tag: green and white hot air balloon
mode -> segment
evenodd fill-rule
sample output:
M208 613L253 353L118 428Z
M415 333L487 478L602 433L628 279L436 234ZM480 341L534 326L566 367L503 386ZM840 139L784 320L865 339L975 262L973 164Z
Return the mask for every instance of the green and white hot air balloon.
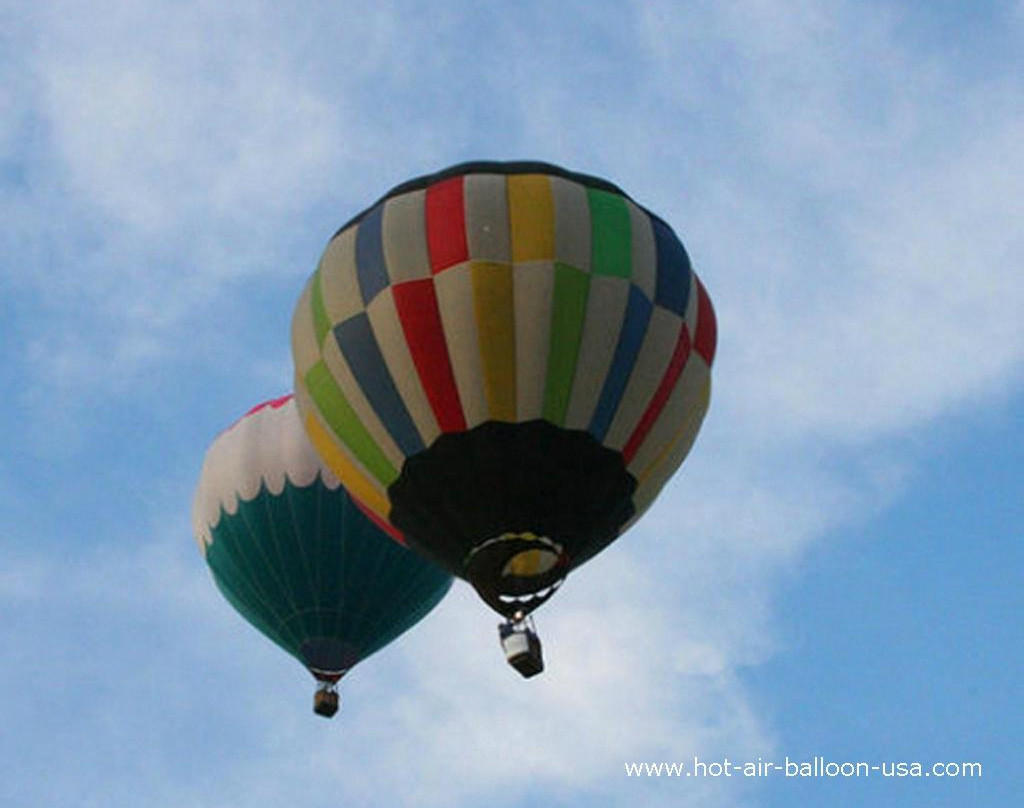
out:
M328 717L337 711L336 683L347 671L415 625L441 600L451 585L452 576L388 537L352 500L335 475L323 465L307 439L291 396L260 404L220 435L207 452L194 502L193 515L194 534L220 592L247 621L291 655L298 659L320 683L315 699L315 711Z

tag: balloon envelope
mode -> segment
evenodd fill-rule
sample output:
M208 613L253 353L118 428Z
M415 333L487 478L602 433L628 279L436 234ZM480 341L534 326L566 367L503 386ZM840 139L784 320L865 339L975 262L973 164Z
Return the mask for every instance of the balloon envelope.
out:
M344 226L331 240L297 304L292 333L297 402L311 440L324 460L367 509L405 535L410 544L474 585L485 600L503 615L535 609L570 571L609 544L646 510L690 450L708 406L717 327L710 300L672 228L606 181L540 163L471 163L405 183Z
M193 531L220 591L246 620L302 663L321 681L334 681L356 664L413 626L440 601L451 585L451 575L387 537L354 503L333 473L323 466L304 433L291 395L256 407L217 438L206 455L193 507Z

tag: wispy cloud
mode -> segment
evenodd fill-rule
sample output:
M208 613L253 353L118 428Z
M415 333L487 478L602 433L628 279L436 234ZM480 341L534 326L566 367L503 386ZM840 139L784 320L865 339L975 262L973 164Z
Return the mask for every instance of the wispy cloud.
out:
M650 41L688 43L709 27L723 34L733 59L676 56L661 46L664 81L678 63L689 73L708 74L712 64L730 64L716 87L721 107L704 98L711 109L728 108L727 149L719 155L728 170L692 170L696 189L671 206L693 238L692 250L718 297L724 342L719 369L719 401L760 432L767 421L786 441L810 433L827 440L860 441L916 425L1018 379L1024 341L1012 324L1024 296L1018 270L1024 251L1020 226L1015 224L1024 171L1017 143L1024 125L1024 101L1018 87L1002 78L960 80L934 61L914 61L884 21L846 3L817 4L805 15L774 3L750 3L686 19L648 8Z
M46 694L51 710L41 717L31 700L9 706L4 756L37 783L26 794L71 804L123 804L134 790L144 787L153 805L170 805L175 800L225 806L240 793L253 804L274 804L304 782L311 805L325 805L336 798L407 805L457 804L504 792L497 804L513 804L529 789L590 789L615 802L625 759L680 756L694 749L755 754L767 747L766 733L713 642L676 642L679 629L664 610L672 590L649 585L653 571L626 554L596 570L544 623L549 669L537 682L525 683L503 664L492 618L465 585L414 633L359 667L344 684L345 709L333 725L325 725L308 712L312 680L242 623L217 596L193 549L166 534L128 551L84 551L73 563L4 557L18 587L1 589L5 611L16 619L3 629L6 647L18 649L2 675L7 692ZM43 778L44 748L54 742L83 751L66 757L60 777ZM240 748L234 734L244 728L250 739ZM26 783L5 783L11 797ZM102 779L89 774L95 765L105 766Z

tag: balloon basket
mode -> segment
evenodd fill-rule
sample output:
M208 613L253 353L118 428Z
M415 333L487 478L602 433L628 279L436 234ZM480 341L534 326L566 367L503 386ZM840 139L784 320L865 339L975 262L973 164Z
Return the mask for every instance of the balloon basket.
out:
M338 712L339 706L339 695L332 683L322 683L315 693L314 698L314 713L325 718L331 718Z
M541 642L536 632L532 619L517 615L499 626L499 639L508 663L524 678L529 678L542 672L544 667Z

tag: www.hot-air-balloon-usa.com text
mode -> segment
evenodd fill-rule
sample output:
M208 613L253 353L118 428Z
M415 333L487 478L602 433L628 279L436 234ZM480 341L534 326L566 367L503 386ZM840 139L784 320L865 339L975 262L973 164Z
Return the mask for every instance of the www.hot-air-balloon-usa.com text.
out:
M980 762L941 761L929 763L910 761L884 761L875 763L831 760L821 756L815 756L811 759L793 760L786 756L782 762L758 758L754 761L734 761L727 758L705 762L695 755L691 762L625 762L626 777L678 777L713 778L732 777L761 778L765 777L842 779L878 777L905 779L930 778L982 778L983 768Z

